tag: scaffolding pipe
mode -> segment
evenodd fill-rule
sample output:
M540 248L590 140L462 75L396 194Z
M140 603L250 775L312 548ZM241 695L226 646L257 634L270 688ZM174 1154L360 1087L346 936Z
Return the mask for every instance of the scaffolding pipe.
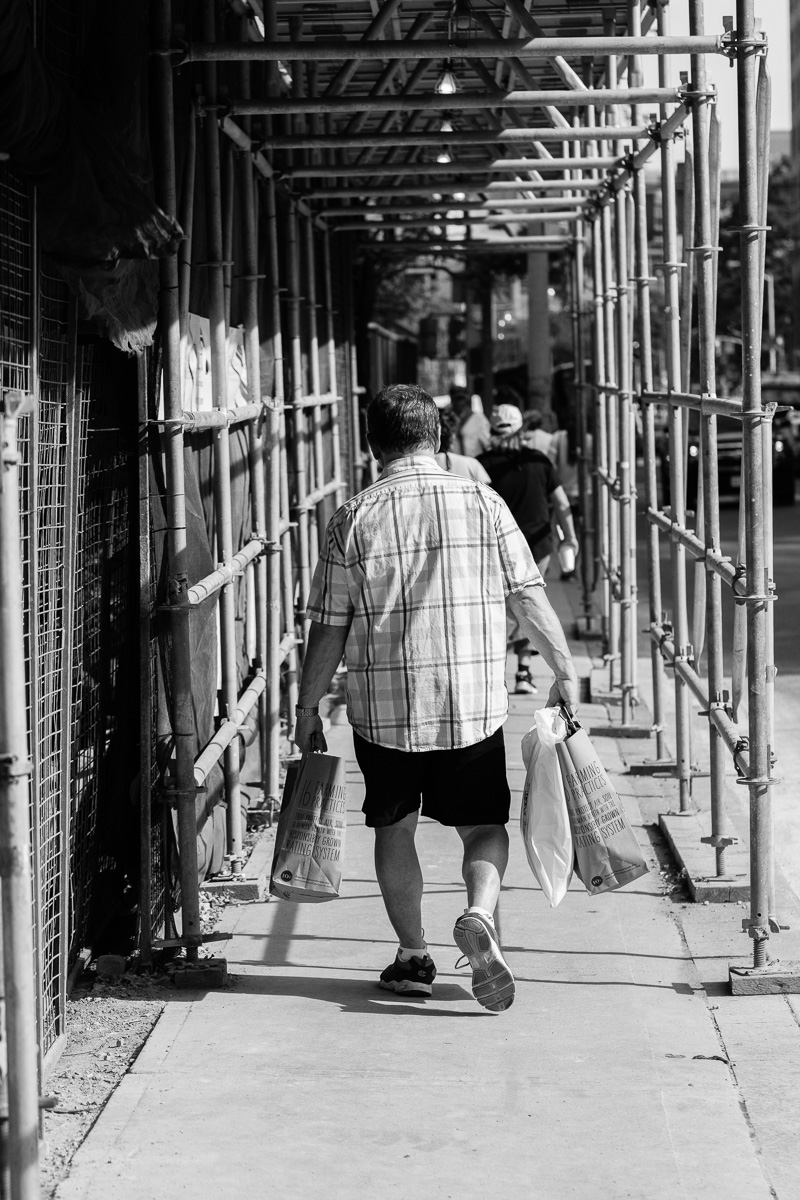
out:
M316 249L312 222L307 217L304 223L305 232L306 298L308 341L308 358L312 398L316 399L321 394L321 379L317 308L317 279ZM311 419L313 478L310 491L317 492L324 486L325 462L321 410L319 403L311 405ZM314 523L315 535L315 544L312 548L312 561L316 562L326 523L324 505L321 500L316 506Z
M306 134L269 136L258 143L262 148L276 150L303 149L350 149L428 146L439 148L445 140L440 132L379 133L373 134ZM534 139L539 142L572 142L584 140L583 135L577 137L575 129L556 129L524 126L448 132L446 139L447 145L493 145L518 142L529 142ZM652 137L648 127L631 125L619 129L619 139L639 140ZM586 131L587 135L601 133L601 126Z
M7 1148L7 1168L11 1187L9 1200L38 1200L40 1194L38 1137L39 1111L37 1015L31 911L34 903L32 879L30 781L32 770L28 748L25 646L23 619L22 556L20 532L18 417L31 406L21 392L2 393L2 455L0 485L0 627L3 639L0 660L0 892L2 915L2 953L5 1032L0 1031L0 1048L6 1052L0 1071L7 1111L0 1114L0 1122L8 1127L0 1131Z
M661 188L663 231L663 261L665 300L666 367L668 388L676 392L682 389L680 321L680 270L682 265L678 260L676 195L675 190L675 148L672 139L661 142ZM680 812L688 812L691 807L691 733L688 691L679 671L675 671L676 736L676 775L678 782ZM689 638L686 596L686 565L685 546L674 538L671 542L672 614L677 661L691 661L692 653ZM681 409L669 405L670 500L674 521L680 527L685 527L685 479L683 463L683 425ZM659 62L659 79L663 85L668 77L669 60L662 58ZM657 13L659 34L666 27L667 10L660 6ZM668 117L666 109L662 107L662 120Z
M252 681L242 693L229 716L222 724L196 760L194 766L195 785L199 788L204 786L210 772L233 742L253 708L260 704L265 694L267 682L264 671L258 671Z
M479 58L500 59L522 57L537 60L569 55L584 58L610 54L629 54L660 55L723 53L724 45L721 34L702 37L684 36L660 37L543 37L511 39L477 38L469 40L469 53ZM298 41L229 43L197 42L176 53L179 63L286 61L312 62L349 60L348 65L364 61L408 60L409 48L407 39L377 41ZM412 57L428 59L461 58L464 52L464 42L429 38L416 40ZM335 96L343 90L343 86L328 93ZM378 37L368 31L363 37Z
M334 167L319 165L291 168L284 173L287 178L341 178L395 176L404 177L450 175L482 173L563 170L569 165L606 169L623 168L626 160L620 156L615 157L608 156L598 159L580 159L576 161L562 157L538 158L533 157L515 158L457 160L449 163L428 162L410 163L371 163L338 165ZM535 188L535 182L531 181L526 187ZM439 190L432 186L431 191Z
M638 168L633 173L635 216L635 277L637 300L640 384L642 393L653 392L650 255L648 241L646 180L643 169ZM665 731L665 678L659 646L651 639L650 648L653 706L653 725L656 739L655 760L664 764L668 759ZM650 626L661 621L663 608L659 529L657 525L646 522L646 537L649 619ZM645 493L647 508L658 509L658 490L655 422L652 404L642 403L642 423L645 475Z
M298 218L294 205L290 202L287 215L288 292L287 297L288 332L290 351L290 372L293 428L292 433L293 464L295 480L295 502L298 520L298 545L297 564L300 592L299 609L302 613L301 621L304 645L307 641L309 620L305 613L305 604L310 586L310 555L309 518L306 500L308 489L307 432L302 402L304 394L300 315L300 256Z
M324 302L326 325L326 349L328 376L328 387L331 394L330 420L331 424L332 460L333 479L340 482L339 487L333 492L337 509L344 500L344 485L342 479L341 445L339 425L339 412L337 390L337 370L332 281L331 250L329 233L326 228L322 236L324 283Z
M593 324L593 356L595 377L598 382L606 377L606 352L602 239L601 221L599 215L592 223L592 254L594 319ZM594 525L596 530L594 588L600 583L601 591L601 628L604 644L607 651L609 642L609 619L611 607L610 581L606 572L600 572L601 564L608 554L609 493L606 487L594 487L595 511ZM602 389L597 392L595 412L595 435L593 443L593 467L596 478L600 479L600 471L605 469L607 454L606 392Z
M417 93L409 95L366 97L362 96L309 98L303 97L258 100L246 102L234 97L224 109L233 115L305 115L313 113L423 111L457 111L517 107L582 107L588 103L600 108L620 104L652 104L681 103L687 94L684 88L605 89L601 88L582 91L542 90L512 90L493 93L464 91L451 94ZM210 111L215 107L206 101L205 108ZM409 47L403 42L404 54L408 55Z
M764 493L762 425L764 418L760 384L760 366L763 282L761 267L764 232L759 189L759 153L756 111L756 82L757 60L751 48L756 33L753 0L737 0L735 41L738 94L739 167L741 217L740 246L741 275L743 431L742 482L745 515L748 715L750 754L749 788L750 796L751 895L749 935L753 938L753 966L766 966L769 930L771 814L771 771L767 693L767 603L757 598L768 594L767 554L765 546Z
M550 210L557 210L567 205L575 205L582 209L590 203L589 198L564 196L532 200L528 198L490 199L467 201L409 204L360 206L325 208L320 211L327 221L333 218L363 216L371 217L392 215L438 213L449 209L464 213L487 216L496 211L520 210L527 215L544 213L546 219L556 219L549 216ZM517 220L526 220L528 216L519 216Z
M251 406L259 409L247 424L251 511L251 527L256 538L267 539L266 452L264 411L261 403L262 389L261 379L259 315L259 234L255 180L251 157L248 152L239 151L242 229L242 284L244 343L248 394ZM267 666L269 637L267 559L272 556L258 555L252 564L255 606L255 650L254 665L257 672L264 672ZM262 688L258 698L258 728L262 794L267 795L271 753L267 688ZM240 84L244 94L250 94L249 64L243 64Z
M222 196L219 128L216 120L206 119L203 127L206 183L206 263L209 310L211 385L214 408L227 408L228 379ZM230 444L229 431L226 424L215 435L213 477L217 560L223 568L231 565L233 560ZM223 719L229 715L236 703L238 691L236 640L235 586L232 579L221 588L218 607L221 666L220 708ZM228 747L224 756L227 850L232 875L240 876L243 864L243 847L238 748ZM216 0L203 0L202 19L205 37L211 42L215 36ZM213 103L217 93L216 65L208 62L203 68L203 85L206 98Z
M197 852L196 795L193 774L195 735L191 672L191 645L188 615L188 574L183 424L177 420L182 416L178 256L173 254L160 258L159 320L163 359L164 414L171 423L165 427L165 457L169 611L171 620L170 663L172 680L171 711L175 758L169 790L177 804L178 846L180 865L182 940L188 962L196 962L201 938ZM172 9L169 0L151 4L151 24L155 53L153 57L154 89L157 116L154 125L154 155L156 199L162 210L172 217L176 215L175 126L172 70L168 56L172 33Z
M717 258L717 233L713 227L710 166L710 102L706 99L697 102L692 121L696 215L694 249L697 284L697 329L699 384L701 396L714 396L716 391L714 278ZM711 834L718 877L726 873L726 846L731 843L728 837L725 795L725 759L722 735L710 717L713 710L724 709L724 666L722 632L722 580L705 562L706 604L707 694L705 705L709 715ZM700 420L704 542L712 551L720 549L719 490L717 432L717 416L701 410ZM704 22L704 0L689 0L690 28L702 32ZM702 56L692 57L692 81L695 88L706 88L706 63Z
M445 195L458 193L483 195L490 198L494 195L506 193L529 193L547 191L566 191L567 185L564 180L518 180L451 182L444 180L435 184L435 193ZM367 197L386 198L418 196L429 197L434 189L430 183L423 186L383 185L358 188L359 200ZM313 189L305 193L307 200L332 199L353 199L353 187L328 189ZM572 183L571 190L598 192L602 183L597 179L583 179Z

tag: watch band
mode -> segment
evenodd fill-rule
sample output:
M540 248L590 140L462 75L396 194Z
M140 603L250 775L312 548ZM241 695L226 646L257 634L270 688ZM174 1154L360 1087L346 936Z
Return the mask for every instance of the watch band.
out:
M308 717L318 715L319 710L319 706L305 706L295 705L295 712L296 716Z

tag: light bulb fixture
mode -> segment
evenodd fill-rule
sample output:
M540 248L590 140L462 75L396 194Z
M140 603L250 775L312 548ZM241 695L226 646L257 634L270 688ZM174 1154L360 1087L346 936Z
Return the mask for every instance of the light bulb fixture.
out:
M455 93L458 89L459 85L455 74L452 68L452 64L450 59L445 59L443 70L436 83L435 88L436 93L444 95L450 95Z
M449 40L463 42L478 34L478 23L470 0L454 0L448 12L447 28Z
M436 157L436 163L445 164L452 162L451 157L446 147L443 147Z
M445 118L442 122L440 129L440 133L453 133L454 131L452 123L449 118Z

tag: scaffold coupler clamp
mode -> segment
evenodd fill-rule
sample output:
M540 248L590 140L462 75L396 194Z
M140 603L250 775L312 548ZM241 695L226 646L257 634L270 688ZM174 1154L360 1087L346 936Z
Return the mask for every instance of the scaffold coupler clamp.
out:
M723 16L723 26L725 31L720 39L720 52L729 59L729 64L732 68L737 60L739 47L743 47L753 55L762 56L766 55L768 47L767 35L762 32L762 18L756 17L754 23L755 36L750 39L740 39L735 28L733 16Z
M771 929L771 922L765 925L749 918L742 918L742 930L746 932L751 939L756 940L769 940Z

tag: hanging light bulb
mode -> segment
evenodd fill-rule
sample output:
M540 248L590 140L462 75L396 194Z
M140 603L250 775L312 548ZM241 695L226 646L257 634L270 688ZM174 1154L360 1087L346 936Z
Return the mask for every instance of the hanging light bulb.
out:
M450 40L467 41L477 33L477 22L470 0L453 0L448 16L448 35Z
M440 128L440 133L450 133L454 132L452 122L447 118L442 121Z
M446 164L452 162L451 157L446 147L443 147L437 155L436 159L437 163Z
M435 90L438 94L447 95L454 94L458 89L458 81L452 69L451 59L444 60L444 68L435 85Z

